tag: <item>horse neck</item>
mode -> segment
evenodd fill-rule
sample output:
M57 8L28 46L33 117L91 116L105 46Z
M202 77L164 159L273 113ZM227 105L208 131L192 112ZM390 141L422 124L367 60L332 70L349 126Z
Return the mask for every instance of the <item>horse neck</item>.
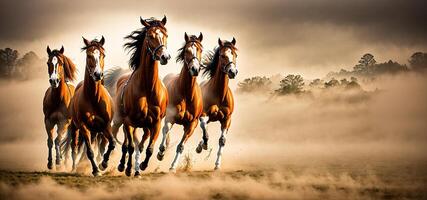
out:
M215 88L214 91L218 91L218 94L221 99L224 100L226 95L228 91L228 85L229 79L227 74L222 72L220 68L220 65L219 62L216 68L216 72L213 78L213 84Z
M191 76L189 72L187 64L184 63L184 64L180 73L179 78L179 85L180 89L183 94L193 94L195 90L196 78L195 76Z
M101 84L101 81L94 81L90 74L88 70L88 68L86 65L84 81L83 90L85 94L86 95L90 97L93 96L99 96ZM88 66L88 63L87 64Z
M143 60L138 67L135 72L134 78L140 81L136 81L137 85L136 85L139 89L143 88L147 91L152 91L154 88L158 80L158 62L154 61L151 56L148 52L145 44L144 43L143 49L144 49L141 53L141 60Z

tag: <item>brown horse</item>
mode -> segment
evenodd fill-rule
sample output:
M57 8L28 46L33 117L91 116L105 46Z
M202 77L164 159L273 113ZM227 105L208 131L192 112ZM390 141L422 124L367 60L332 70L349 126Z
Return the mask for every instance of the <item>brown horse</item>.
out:
M231 118L234 108L234 101L232 92L228 86L229 79L234 79L238 72L236 64L237 50L235 46L236 42L235 37L231 42L218 40L219 47L215 49L213 55L209 55L207 59L203 74L208 76L209 80L201 84L203 99L203 113L200 119L200 123L203 133L203 139L199 144L196 150L199 154L204 148L206 151L208 144L208 133L206 127L209 122L219 121L221 124L221 135L219 141L219 148L215 165L215 169L219 169L221 164L221 158L226 139L226 133L227 133L231 123Z
M97 133L102 133L108 140L108 148L104 155L103 160L99 167L102 171L107 168L110 155L115 146L115 142L111 130L111 121L114 113L113 112L112 100L109 94L102 84L104 64L104 59L105 55L103 46L105 41L104 37L99 41L97 40L89 41L84 38L83 39L85 45L82 49L86 51L86 63L85 74L83 82L78 85L70 108L72 116L73 123L70 128L70 130L73 136L72 148L73 164L73 171L75 168L75 160L79 134L81 135L86 146L87 156L91 163L92 167L92 174L95 176L99 175L99 171L94 159L94 153L91 144L92 144L91 140L96 137Z
M127 177L131 175L132 165L132 155L136 146L138 146L135 158L135 176L139 176L139 167L143 170L147 168L149 160L152 155L154 146L158 136L162 120L165 116L168 97L167 91L158 76L158 68L159 64L166 65L171 56L167 52L167 31L165 27L166 21L166 16L160 21L152 18L147 20L141 18L140 21L144 27L140 30L135 31L125 38L132 40L124 45L133 51L130 61L130 65L133 71L131 75L124 75L119 78L116 85L116 91L115 104L116 114L113 121L113 134L116 135L118 130L122 124L125 135L125 140L122 146L122 156L117 170L123 172L125 165L126 153L129 154L126 172ZM139 166L139 157L142 150L144 142L150 136L145 159ZM120 73L111 72L109 77L105 80L107 84L111 85L111 81L116 79L115 77L120 75ZM141 143L137 140L136 128L143 128L144 134Z
M71 99L74 94L74 86L67 83L67 81L74 81L76 74L76 70L75 66L71 60L63 54L65 49L62 46L60 50L51 50L47 45L48 60L47 64L48 66L49 82L51 86L47 90L44 97L43 104L44 120L48 138L47 142L48 146L48 162L47 166L49 170L53 168L52 157L52 151L53 143L55 141L56 161L56 165L60 165L61 161L60 146L60 142L63 134L71 122L71 117L68 111ZM57 128L57 136L53 142L54 127L56 124Z
M167 109L163 130L163 137L157 157L160 160L162 160L168 145L167 139L169 131L175 123L184 126L184 133L180 142L177 148L175 157L171 165L170 170L175 171L177 164L184 149L184 145L189 138L193 133L198 124L199 117L201 116L203 110L202 95L201 90L197 82L197 77L199 73L201 64L200 62L203 48L201 42L203 38L202 32L198 37L193 35L189 36L185 32L185 45L179 50L179 54L177 58L177 62L183 62L183 66L181 72L178 76L173 74L168 75L163 79L168 91L169 99L169 103Z

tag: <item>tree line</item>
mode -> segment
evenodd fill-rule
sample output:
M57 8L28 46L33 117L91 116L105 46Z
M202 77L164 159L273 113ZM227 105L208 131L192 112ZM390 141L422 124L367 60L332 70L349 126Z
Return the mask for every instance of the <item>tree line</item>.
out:
M20 58L20 53L16 50L9 48L0 49L0 78L5 79L14 79L25 80L40 76L43 72L45 66L43 60L37 54L32 51L26 53Z
M381 63L377 63L373 55L369 53L364 54L352 70L348 70L342 69L338 72L332 72L328 73L325 80L318 78L313 80L308 84L308 88L315 89L341 88L346 89L361 89L358 78L368 79L372 79L378 76L388 74L394 74L403 73L411 71L418 72L423 72L427 71L427 53L420 52L416 52L408 59L409 67L390 60L387 62ZM304 78L300 75L289 74L285 76L277 75L271 77L257 76L245 79L239 83L236 92L241 93L269 93L277 95L300 94L307 92ZM278 87L272 82L279 77Z

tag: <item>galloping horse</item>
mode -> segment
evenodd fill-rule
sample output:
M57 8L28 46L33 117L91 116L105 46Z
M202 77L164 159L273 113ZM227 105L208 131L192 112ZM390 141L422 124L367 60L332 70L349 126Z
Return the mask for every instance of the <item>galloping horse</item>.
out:
M238 72L236 64L237 50L235 46L236 42L235 38L230 42L219 39L218 40L219 47L214 50L215 52L207 58L206 66L203 70L203 74L208 76L209 80L201 84L203 99L203 113L200 119L200 125L203 132L203 139L199 144L196 150L199 154L203 149L207 150L208 144L208 133L206 127L209 122L219 121L221 124L221 135L219 141L219 148L215 165L215 169L220 169L221 158L226 139L226 133L227 133L231 123L231 118L234 108L234 101L232 92L228 86L229 79L234 79Z
M102 84L104 64L104 50L103 46L105 41L104 37L99 41L97 40L89 41L84 38L83 39L85 46L81 49L86 50L86 63L85 74L83 82L78 85L70 108L72 116L73 123L70 128L70 130L73 136L72 148L73 164L73 169L75 169L76 146L77 148L79 134L82 135L87 148L87 154L92 166L92 173L95 177L99 175L99 171L94 159L94 153L91 145L91 141L100 131L108 140L108 148L104 155L103 160L99 167L102 171L107 167L110 154L116 145L111 131L111 122L113 115L112 99Z
M47 145L48 143L48 162L47 166L49 170L53 168L52 157L52 151L53 143L55 141L56 161L56 165L60 165L61 160L60 149L60 142L63 134L71 122L71 117L68 111L71 99L74 94L74 86L67 83L67 81L74 81L76 74L76 70L75 66L71 60L63 54L65 49L62 46L60 50L51 50L47 45L48 60L47 64L48 66L49 82L51 86L46 91L43 102L43 110L45 118L44 117L45 126L48 136ZM57 136L53 142L54 128L55 124L57 127Z
M170 168L171 172L175 170L180 157L184 149L184 145L188 139L193 133L198 124L199 117L201 116L203 109L202 97L201 90L197 82L197 77L200 70L202 50L202 46L201 42L203 38L202 32L197 38L195 35L189 36L185 32L185 45L179 50L179 54L177 58L177 62L183 62L183 66L180 75L169 74L163 79L168 91L169 99L169 103L167 109L163 130L163 137L157 157L160 161L163 159L168 142L167 138L169 131L175 123L184 126L184 133L180 142L176 150L176 154Z
M144 27L140 30L135 31L125 38L132 40L124 45L133 51L130 61L130 65L133 71L132 74L123 75L118 80L116 86L115 108L117 112L114 117L113 124L113 134L116 135L118 130L122 124L125 135L125 140L122 146L122 156L117 170L123 172L125 165L126 153L129 154L126 172L127 177L131 175L132 165L132 155L136 146L138 146L135 158L135 176L139 176L139 168L146 169L161 127L161 120L165 117L168 98L167 91L158 76L158 64L166 65L171 56L167 52L167 31L165 25L167 20L165 16L161 21L152 18L147 20L141 18L140 21ZM139 158L142 151L144 142L150 136L145 159L139 166ZM121 74L113 71L105 81L106 83L111 85L111 81ZM136 128L143 128L144 134L140 144L137 138Z

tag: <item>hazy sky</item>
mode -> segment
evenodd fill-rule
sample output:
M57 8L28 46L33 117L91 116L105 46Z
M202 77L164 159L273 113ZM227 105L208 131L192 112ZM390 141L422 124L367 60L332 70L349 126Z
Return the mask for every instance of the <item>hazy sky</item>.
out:
M381 62L391 59L406 63L410 55L416 51L427 51L427 0L378 0L374 1L362 0L349 1L331 0L311 0L307 1L297 0L248 0L228 1L224 0L210 1L144 1L140 0L130 1L90 1L85 0L69 1L47 0L0 0L0 48L13 47L22 52L33 50L42 57L46 57L45 49L48 44L54 49L64 45L66 54L74 60L82 71L85 55L79 50L83 46L81 35L91 39L104 35L106 39L106 67L119 66L127 67L129 56L122 47L125 35L140 27L139 16L144 18L155 17L160 18L165 14L168 18L169 48L172 55L176 56L176 50L182 45L184 30L193 35L203 31L205 51L216 46L218 37L230 40L233 36L236 37L239 50L238 65L240 69L239 79L249 76L262 74L267 75L278 73L300 73L307 77L322 76L329 71L352 67L363 53L370 52L376 56L376 60ZM160 69L161 75L171 72L178 72L181 66L172 62Z

